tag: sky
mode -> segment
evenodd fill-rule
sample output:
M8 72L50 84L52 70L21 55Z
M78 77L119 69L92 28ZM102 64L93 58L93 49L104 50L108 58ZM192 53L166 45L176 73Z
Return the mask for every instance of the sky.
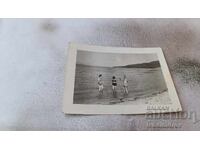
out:
M78 51L77 54L77 64L81 64L93 66L102 66L106 67L121 66L132 64L136 64L141 63L154 61L158 60L157 55L155 54L127 54L109 53L92 52L84 51Z

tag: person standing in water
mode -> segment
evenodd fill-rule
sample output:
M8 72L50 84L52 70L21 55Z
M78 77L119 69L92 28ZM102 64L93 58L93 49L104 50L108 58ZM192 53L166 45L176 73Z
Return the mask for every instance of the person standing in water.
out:
M112 86L113 94L115 94L116 93L117 81L115 76L113 76L112 79Z
M124 75L123 83L124 93L124 94L128 94L128 81L126 75Z
M103 94L103 90L104 86L103 88L102 74L101 73L98 77L98 84L99 94Z

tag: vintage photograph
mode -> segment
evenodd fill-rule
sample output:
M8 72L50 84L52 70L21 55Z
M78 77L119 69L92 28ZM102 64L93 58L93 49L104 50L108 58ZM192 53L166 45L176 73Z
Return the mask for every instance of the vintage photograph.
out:
M111 105L128 105L155 103L159 103L166 104L170 102L168 91L161 69L160 63L156 54L134 54L112 53L93 52L78 50L77 52L76 65L75 80L74 95L73 104L88 104Z
M67 63L66 66L65 91L63 109L64 113L85 114L143 114L148 112L158 113L157 110L167 112L176 112L182 110L178 97L161 48L134 48L112 47L94 46L86 45L70 44L68 51Z

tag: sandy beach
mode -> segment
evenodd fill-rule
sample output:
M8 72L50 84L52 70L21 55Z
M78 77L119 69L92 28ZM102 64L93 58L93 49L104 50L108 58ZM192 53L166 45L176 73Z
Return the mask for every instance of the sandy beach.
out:
M151 97L135 98L134 100L132 99L123 99L123 102L118 103L121 105L127 105L131 104L129 105L136 104L149 104L153 105L158 104L169 104L170 102L169 95L168 97L168 93L166 90L165 92L150 96Z
M112 105L132 105L149 104L153 105L156 104L170 104L170 102L171 102L169 98L168 93L167 91L163 91L165 92L154 94L149 96L141 97L122 97L116 98L104 99L104 100L100 102L96 101L99 99L93 99L93 101L97 102L92 104Z

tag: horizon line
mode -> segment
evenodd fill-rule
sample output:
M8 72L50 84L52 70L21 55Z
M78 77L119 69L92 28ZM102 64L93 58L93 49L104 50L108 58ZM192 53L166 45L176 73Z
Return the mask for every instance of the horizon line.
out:
M111 67L109 68L116 67L122 67L130 65L134 65L148 63L155 62L159 62L160 64L159 60L153 60L155 61L146 62L142 63L130 64L118 66L102 66L90 65L84 64L76 63L76 65L82 65L96 67Z

